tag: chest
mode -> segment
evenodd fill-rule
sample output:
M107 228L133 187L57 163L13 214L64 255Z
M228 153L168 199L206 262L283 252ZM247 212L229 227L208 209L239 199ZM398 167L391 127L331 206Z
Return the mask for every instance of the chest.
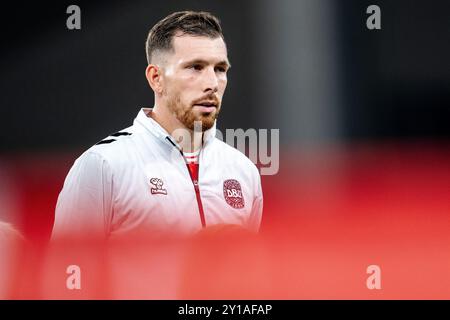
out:
M201 216L203 213L206 226L218 224L232 224L245 225L250 215L253 199L250 185L234 166L224 164L200 163L198 170L198 186L194 185L188 168L182 159L163 160L147 163L139 163L132 166L128 166L123 170L122 183L116 183L114 189L113 228L120 229L131 229L139 227L149 227L161 231L170 230L190 233L202 229Z

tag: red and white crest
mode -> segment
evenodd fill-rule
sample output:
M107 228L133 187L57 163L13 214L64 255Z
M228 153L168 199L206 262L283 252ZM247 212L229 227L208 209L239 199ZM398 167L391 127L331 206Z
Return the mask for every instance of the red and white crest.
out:
M223 188L224 197L227 203L232 207L236 209L244 208L245 204L241 186L239 182L233 179L229 179L224 181Z

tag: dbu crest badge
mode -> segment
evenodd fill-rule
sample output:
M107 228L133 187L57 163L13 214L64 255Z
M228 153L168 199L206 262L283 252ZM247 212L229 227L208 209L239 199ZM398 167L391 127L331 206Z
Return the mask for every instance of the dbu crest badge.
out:
M227 203L232 207L236 209L244 208L245 204L243 195L240 183L236 180L232 179L229 179L224 181L223 188L224 197Z

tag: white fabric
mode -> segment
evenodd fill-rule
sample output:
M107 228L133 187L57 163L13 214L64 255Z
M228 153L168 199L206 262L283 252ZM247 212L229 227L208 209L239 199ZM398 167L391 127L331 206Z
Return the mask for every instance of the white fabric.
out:
M146 115L152 111L148 108L142 108L138 114L132 126L121 131L132 135L109 136L105 139L116 139L112 142L94 145L78 158L70 170L58 198L52 238L61 235L93 235L100 233L108 237L127 233L131 231L141 230L156 235L172 232L183 234L193 234L202 228L196 194L184 159L166 131L155 121ZM218 224L237 224L255 232L259 229L262 215L263 199L259 172L254 164L242 153L216 138L215 126L204 133L204 145L200 153L199 188L207 226ZM229 179L237 180L240 184L245 205L243 208L235 208L228 204L225 198L224 182ZM158 187L154 182L153 178L160 179L163 184Z

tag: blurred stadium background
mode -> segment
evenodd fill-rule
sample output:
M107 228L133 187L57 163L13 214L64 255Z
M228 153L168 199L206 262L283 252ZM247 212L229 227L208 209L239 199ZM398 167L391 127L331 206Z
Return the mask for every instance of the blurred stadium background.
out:
M74 160L87 148L111 133L130 125L141 106L153 106L153 98L144 76L146 65L144 43L149 28L162 17L173 11L186 9L210 11L220 16L233 66L218 126L221 130L228 128L280 128L280 171L276 176L262 176L265 206L262 228L273 246L270 268L276 269L278 287L271 287L272 298L346 298L350 297L413 298L450 298L450 58L449 1L346 1L316 0L288 1L192 1L80 1L83 29L69 32L66 27L66 7L73 3L65 1L46 5L42 2L7 8L0 21L3 46L0 52L0 97L2 133L0 139L0 219L14 224L32 242L46 242L50 236L56 200L66 175ZM380 294L365 289L365 265L384 264L390 284ZM366 9L371 3L381 6L382 30L370 31L366 28ZM362 281L351 284L351 275L361 269ZM287 256L278 250L285 247ZM332 274L340 274L338 282ZM273 261L285 262L277 266Z

